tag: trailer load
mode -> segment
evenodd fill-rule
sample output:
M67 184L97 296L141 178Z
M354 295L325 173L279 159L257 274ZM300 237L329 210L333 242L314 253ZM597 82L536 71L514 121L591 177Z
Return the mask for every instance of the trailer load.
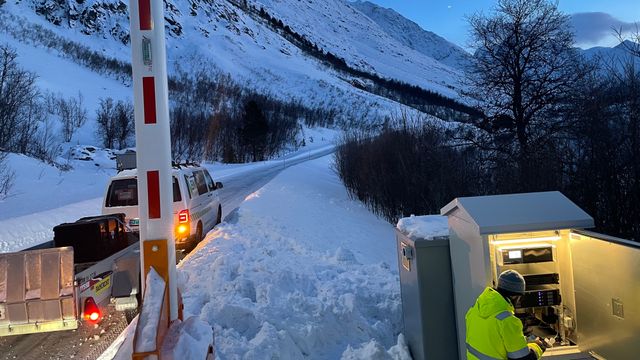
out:
M19 252L0 254L0 336L76 329L82 321L98 323L106 312L106 308L111 302L118 311L135 311L138 306L139 278L139 241L132 233L126 232L123 213L82 218L75 222L58 225L54 229L54 240L45 245Z

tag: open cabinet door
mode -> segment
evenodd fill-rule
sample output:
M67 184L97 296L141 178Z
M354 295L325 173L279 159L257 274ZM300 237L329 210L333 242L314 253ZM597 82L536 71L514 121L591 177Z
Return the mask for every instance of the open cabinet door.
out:
M578 346L583 351L587 351L599 357L607 359L640 359L640 295L640 244L585 231L573 231L570 236L570 241L575 291Z

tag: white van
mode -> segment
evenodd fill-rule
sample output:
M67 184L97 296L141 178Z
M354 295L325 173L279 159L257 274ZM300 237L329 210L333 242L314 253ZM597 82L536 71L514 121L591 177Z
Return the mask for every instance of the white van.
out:
M172 171L173 183L173 209L176 243L176 249L190 249L203 239L203 236L222 220L222 209L219 196L219 190L224 186L219 182L214 182L207 169L199 166L189 166L181 165L173 167ZM109 214L124 213L126 222L131 230L137 232L139 228L138 194L137 183L137 169L122 170L110 179L104 198L102 214Z

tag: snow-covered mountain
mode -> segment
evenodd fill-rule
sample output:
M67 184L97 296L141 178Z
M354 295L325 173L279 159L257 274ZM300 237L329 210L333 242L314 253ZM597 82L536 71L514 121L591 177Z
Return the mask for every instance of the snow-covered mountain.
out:
M636 66L640 66L640 59L632 55L629 50L632 49L640 49L640 45L627 40L625 42L612 47L594 47L580 51L586 58L592 60L598 60L603 62L606 64L612 64L617 67L620 67L632 60L635 62Z
M463 71L451 65L454 57L434 58L424 49L429 40L420 43L420 51L397 39L397 35L383 27L345 0L165 0L165 13L169 69L207 68L230 74L234 80L249 88L287 100L298 100L310 106L334 109L349 117L378 118L401 111L407 107L394 101L363 90L362 80L351 74L336 70L301 46L299 38L319 49L320 54L330 53L347 64L350 68L386 79L392 79L413 85L456 99L461 99ZM128 4L120 0L23 0L6 3L0 7L0 42L7 42L18 48L19 61L41 78L41 83L52 86L52 73L32 60L26 60L23 53L33 56L42 53L43 57L64 57L63 49L52 49L44 39L26 40L23 35L35 32L34 25L49 30L62 37L124 62L130 62ZM78 66L68 59L64 72L75 73ZM439 42L434 42L434 57L445 49ZM82 90L85 84L79 83L71 87ZM77 81L72 77L66 77L67 82ZM277 19L275 27L269 18Z
M435 33L425 30L414 22L404 17L391 8L384 8L372 3L368 1L354 1L350 5L357 9L375 22L389 35L401 44L439 61L454 68L463 69L468 66L472 55L460 47L448 41Z

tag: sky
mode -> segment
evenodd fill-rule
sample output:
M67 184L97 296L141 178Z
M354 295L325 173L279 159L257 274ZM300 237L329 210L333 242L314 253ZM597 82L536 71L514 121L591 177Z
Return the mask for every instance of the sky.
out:
M575 30L576 45L584 49L596 46L614 46L619 43L613 33L612 28L627 30L636 30L636 24L640 28L640 0L559 0L558 4L560 11L572 16L571 20ZM426 0L368 0L383 7L391 8L420 25L424 29L431 31L464 48L468 49L468 37L469 29L465 16L480 11L489 14L496 0L450 0L446 1Z

